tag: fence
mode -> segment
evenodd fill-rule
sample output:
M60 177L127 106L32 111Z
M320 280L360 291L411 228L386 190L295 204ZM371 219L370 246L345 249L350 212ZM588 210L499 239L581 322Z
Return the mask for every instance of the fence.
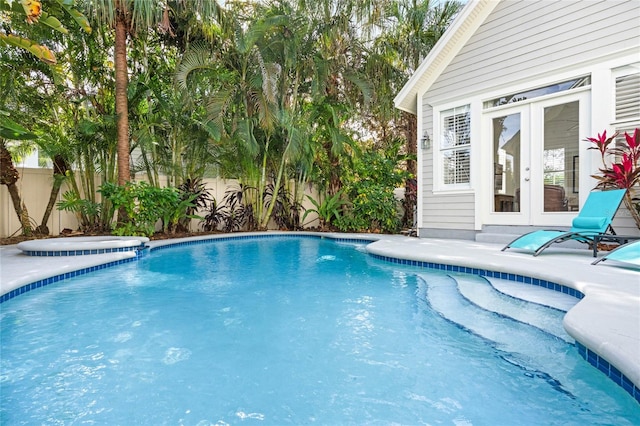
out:
M53 181L53 174L51 169L35 168L19 168L20 178L17 183L22 200L26 206L34 227L40 224L48 202ZM0 185L0 238L21 234L21 224L15 212L11 198L5 185ZM58 235L65 229L77 230L79 225L73 212L60 211L55 206L47 223L51 235ZM222 201L226 189L237 181L220 179L204 179L203 182L211 194L218 202ZM62 201L62 194L68 190L69 186L64 182L58 196L58 201ZM307 221L310 227L318 224L314 220L317 215L309 215ZM311 205L305 197L303 208L310 208ZM192 223L192 229L196 229L198 220ZM309 189L306 193L313 193Z

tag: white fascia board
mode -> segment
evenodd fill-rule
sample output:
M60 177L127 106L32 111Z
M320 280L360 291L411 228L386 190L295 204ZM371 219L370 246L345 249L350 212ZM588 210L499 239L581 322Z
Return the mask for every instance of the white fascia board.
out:
M467 42L501 0L470 0L461 11L447 30L394 99L395 108L414 114L417 112L417 99L419 94L426 92L436 79Z

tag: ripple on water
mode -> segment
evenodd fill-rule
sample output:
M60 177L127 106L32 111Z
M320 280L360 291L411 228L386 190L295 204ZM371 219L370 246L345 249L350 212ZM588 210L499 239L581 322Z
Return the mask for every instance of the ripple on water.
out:
M191 355L191 351L185 348L180 348L172 347L168 348L163 359L163 363L169 365L184 361L189 359Z

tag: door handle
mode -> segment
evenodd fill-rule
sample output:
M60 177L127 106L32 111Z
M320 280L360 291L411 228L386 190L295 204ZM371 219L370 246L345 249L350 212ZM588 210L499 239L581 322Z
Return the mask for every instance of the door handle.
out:
M523 179L526 181L527 183L530 179L528 177Z

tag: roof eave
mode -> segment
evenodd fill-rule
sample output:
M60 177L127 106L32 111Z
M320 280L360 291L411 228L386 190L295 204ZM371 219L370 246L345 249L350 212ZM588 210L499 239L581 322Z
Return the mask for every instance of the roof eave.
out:
M417 114L417 98L419 94L428 90L433 83L478 28L484 21L489 14L501 0L470 0L417 69L394 99L394 104L396 108L413 114Z

